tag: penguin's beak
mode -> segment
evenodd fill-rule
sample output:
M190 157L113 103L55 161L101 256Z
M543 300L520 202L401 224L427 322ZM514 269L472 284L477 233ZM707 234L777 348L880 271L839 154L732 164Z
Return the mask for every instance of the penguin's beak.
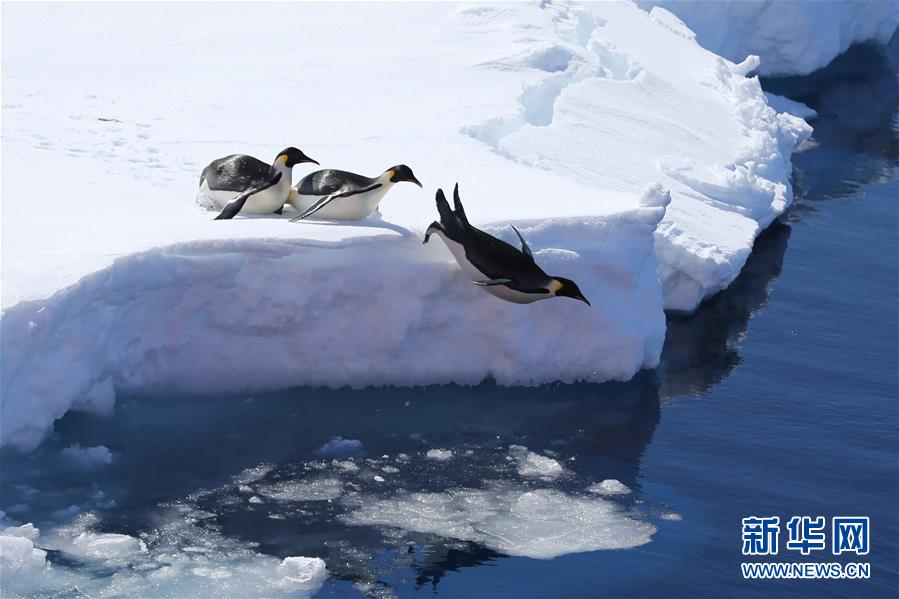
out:
M566 284L554 294L558 297L566 297L584 302L589 306L592 306L588 299L583 295L578 287L572 283L570 284Z
M311 163L319 165L319 162L309 157L301 152L297 152L297 154L291 157L292 159L288 161L287 166L293 166L297 164L306 163Z
M423 188L422 184L413 176L415 175L411 176L410 181L411 182L417 185L421 188Z

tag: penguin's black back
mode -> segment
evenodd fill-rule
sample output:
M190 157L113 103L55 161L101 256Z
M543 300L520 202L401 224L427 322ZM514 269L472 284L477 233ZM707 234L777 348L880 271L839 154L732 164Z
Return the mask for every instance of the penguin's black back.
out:
M309 174L299 181L295 187L299 194L313 196L323 196L332 194L341 190L352 191L360 190L370 187L377 180L346 171L331 169L323 169Z
M437 200L440 222L447 237L463 246L468 261L479 271L491 279L512 279L513 283L508 286L523 291L537 291L545 288L550 278L535 262L532 258L515 247L471 225L466 218L463 206L457 196L455 200L456 210L451 210L445 198L440 194Z
M200 186L205 179L210 190L235 191L241 191L264 184L270 179L271 165L248 155L232 155L212 161L204 170L201 176Z

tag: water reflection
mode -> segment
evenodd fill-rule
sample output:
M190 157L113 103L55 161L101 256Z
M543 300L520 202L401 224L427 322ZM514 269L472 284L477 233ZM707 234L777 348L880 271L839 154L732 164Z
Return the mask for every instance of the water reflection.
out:
M815 210L814 202L851 195L865 184L891 178L891 171L899 161L899 128L895 122L899 103L899 36L895 36L888 48L860 44L837 58L827 67L808 76L768 79L762 81L764 89L805 103L816 110L820 116L814 122L813 147L794 156L796 195L802 199L791 212L789 219L801 218L804 213Z
M692 316L669 315L665 342L658 371L660 382L660 395L664 400L687 395L701 395L723 380L740 364L739 343L745 335L752 315L765 307L774 282L780 274L791 231L790 225L776 221L756 239L753 250L740 274L728 288L704 302Z

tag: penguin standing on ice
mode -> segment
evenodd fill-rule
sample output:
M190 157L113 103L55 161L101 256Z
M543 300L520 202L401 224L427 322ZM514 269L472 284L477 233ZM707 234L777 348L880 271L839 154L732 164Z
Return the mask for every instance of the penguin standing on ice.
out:
M428 242L432 233L441 238L450 250L464 273L477 285L481 286L494 296L513 303L526 304L553 297L569 297L590 304L581 292L576 283L566 278L547 275L535 262L531 250L517 229L513 227L522 245L521 251L511 245L476 228L469 223L460 199L457 184L454 190L455 211L451 209L442 190L438 189L436 199L440 222L433 222L426 231L424 243Z
M277 154L272 166L251 156L239 154L218 159L209 164L202 172L197 200L202 204L212 204L221 211L214 220L231 219L240 212L265 214L280 213L290 194L292 169L294 165L302 163L318 163L296 148L290 147Z
M398 182L410 182L422 187L410 168L405 165L397 165L389 168L378 177L370 178L346 171L327 169L314 172L303 178L291 192L288 201L300 214L291 219L292 223L313 215L322 220L362 220L375 211L385 194Z

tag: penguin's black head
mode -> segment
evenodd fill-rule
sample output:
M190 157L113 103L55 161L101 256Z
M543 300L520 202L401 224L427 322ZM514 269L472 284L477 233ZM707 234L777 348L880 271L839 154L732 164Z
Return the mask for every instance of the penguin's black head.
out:
M317 161L307 156L301 151L294 147L288 147L279 153L275 161L284 160L284 166L288 167L288 168L301 163L310 163L319 164Z
M583 295L577 284L572 280L562 277L553 277L555 284L561 285L555 290L554 295L558 297L568 297L585 302L589 307L590 303Z
M411 182L421 187L423 186L417 179L409 167L401 164L399 165L393 166L386 170L389 173L393 173L388 175L388 180L393 183L396 183L406 181Z

